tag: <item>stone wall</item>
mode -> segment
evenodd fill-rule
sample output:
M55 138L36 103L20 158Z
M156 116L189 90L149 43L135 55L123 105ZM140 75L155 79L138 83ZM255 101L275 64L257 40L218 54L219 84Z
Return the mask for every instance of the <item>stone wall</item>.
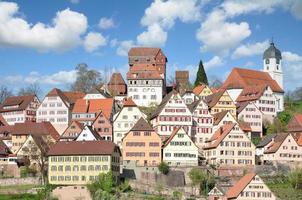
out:
M25 185L29 184L38 185L42 182L41 181L39 178L35 177L29 177L27 178L8 178L0 179L0 184L1 186L10 185Z

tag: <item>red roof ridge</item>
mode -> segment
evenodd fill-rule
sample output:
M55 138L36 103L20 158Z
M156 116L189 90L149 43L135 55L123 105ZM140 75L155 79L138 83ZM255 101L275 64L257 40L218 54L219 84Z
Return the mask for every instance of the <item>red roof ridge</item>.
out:
M238 197L238 196L246 187L252 180L256 175L256 173L252 172L253 173L249 173L244 176L233 186L227 191L226 195L229 200L229 198L232 199Z

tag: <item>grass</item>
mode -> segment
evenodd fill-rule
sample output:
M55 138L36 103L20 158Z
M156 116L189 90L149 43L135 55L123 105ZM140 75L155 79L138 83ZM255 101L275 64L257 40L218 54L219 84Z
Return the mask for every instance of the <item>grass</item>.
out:
M4 186L0 186L0 194L20 194L25 193L29 190L36 187L40 187L39 186L30 184L26 185L12 185ZM0 199L1 200L1 197Z
M267 183L267 185L275 195L276 196L282 200L295 200L302 199L302 190L296 189L295 189L287 182L283 183Z
M0 200L35 200L39 199L37 197L37 195L31 194L17 194L11 195L5 194L7 195L1 194L0 195Z

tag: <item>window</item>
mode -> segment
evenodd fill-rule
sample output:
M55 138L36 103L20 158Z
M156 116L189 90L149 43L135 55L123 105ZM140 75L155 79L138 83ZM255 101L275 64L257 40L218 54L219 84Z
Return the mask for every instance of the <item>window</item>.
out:
M65 171L71 171L71 167L68 165L66 166L65 167Z

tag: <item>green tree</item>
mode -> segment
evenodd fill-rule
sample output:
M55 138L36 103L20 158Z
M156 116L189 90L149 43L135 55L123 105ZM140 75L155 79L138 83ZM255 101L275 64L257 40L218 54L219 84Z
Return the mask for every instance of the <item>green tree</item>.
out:
M167 175L168 174L170 169L168 165L164 162L161 162L158 166L159 171L163 174Z
M195 87L200 84L202 83L208 85L208 81L206 73L204 69L204 67L202 61L203 60L200 60L199 65L198 71L196 75L196 79L194 85Z
M173 191L172 198L172 200L181 200L183 195L180 191Z
M302 168L298 168L294 170L289 173L289 179L290 183L294 189L302 189Z
M101 173L98 178L97 180L96 180L92 183L88 185L88 188L94 200L95 199L103 199L100 197L106 197L107 200L111 194L113 197L114 191L114 184L112 172L111 171L107 173Z
M206 194L213 188L215 184L215 180L214 178L211 174L207 173L202 170L198 168L192 168L189 173L189 178L190 178L192 182L192 186L196 188L197 187L199 187L200 191L203 191L204 194Z
M83 63L81 64L80 64L75 68L77 72L76 79L76 80L71 86L71 90L76 91L80 91L86 93L95 88L102 82L101 73L95 70L91 69L89 69L87 64Z

